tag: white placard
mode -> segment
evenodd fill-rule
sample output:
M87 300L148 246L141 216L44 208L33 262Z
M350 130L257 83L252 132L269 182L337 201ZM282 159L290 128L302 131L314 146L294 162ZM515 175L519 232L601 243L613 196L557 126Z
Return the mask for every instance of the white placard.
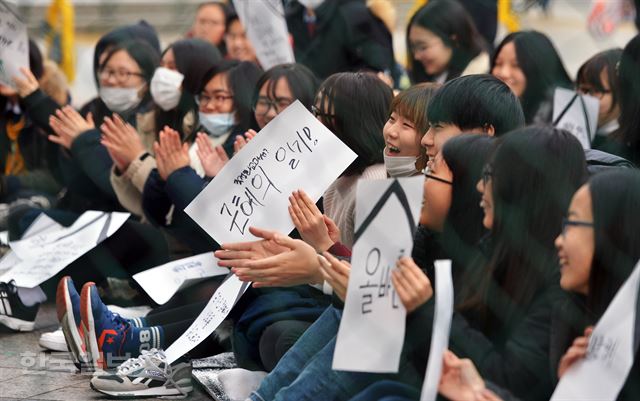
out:
M356 205L356 227L351 269L344 310L338 332L332 367L336 370L383 373L394 373L398 371L405 332L406 312L392 285L391 273L400 257L412 254L414 232L418 224L423 192L424 177L379 180L359 180L357 184Z
M356 155L312 115L300 102L296 101L264 127L257 136L241 149L184 211L220 244L256 239L248 231L249 225L289 233L294 227L288 212L289 197L293 191L302 189L316 202L330 184L355 160Z
M207 278L228 274L230 269L219 267L217 264L217 260L211 251L202 254L170 262L154 268L149 269L134 275L133 278L155 302L161 305L166 303L178 291L193 285Z
M557 87L554 94L553 115L552 119L554 127L566 130L573 134L581 143L584 149L590 149L592 140L594 139L597 128L599 108L599 100L594 97L580 94L572 90Z
M265 71L276 65L295 62L293 51L285 18L282 0L233 0L234 7L251 43L255 49L258 60Z
M586 358L577 361L562 377L552 396L551 401L584 400L615 401L624 384L633 364L635 355L634 344L637 299L640 280L640 261L630 276L617 293L594 329L590 338Z
M420 401L435 401L438 393L438 387L442 373L443 355L448 346L453 312L454 293L451 269L451 260L436 260L435 265L436 284L435 293L435 310L428 364L422 389Z
M23 238L27 238L34 235L39 234L51 233L52 232L64 229L64 227L49 217L44 213L40 213L23 234ZM0 275L1 275L18 264L22 260L10 249L0 260Z
M302 188L312 199L317 200L331 183L356 158L355 154L315 118L300 102L296 101L264 127L222 170L185 210L188 215L219 243L246 241L256 239L248 230L250 225L288 233L294 227L288 213L288 198L293 191ZM186 332L167 349L166 353L169 364L192 349L213 332L227 316L233 306L246 290L251 283L243 283L234 275L230 275L216 291L205 308Z
M192 349L214 332L215 330L227 316L235 304L249 287L250 283L243 283L235 275L230 274L213 295L204 309L188 329L167 349L165 353L168 363L172 363Z
M17 286L32 288L44 282L58 273L71 263L92 249L98 244L113 234L123 225L130 215L126 213L109 213L93 211L88 211L81 215L72 226L52 232L36 234L24 239L10 243L12 250L21 261L0 277L0 281L6 281L15 280Z
M19 67L24 67L29 68L29 51L27 31L26 26L19 17L15 6L4 1L0 1L0 83L15 88L12 78L16 76L23 77Z

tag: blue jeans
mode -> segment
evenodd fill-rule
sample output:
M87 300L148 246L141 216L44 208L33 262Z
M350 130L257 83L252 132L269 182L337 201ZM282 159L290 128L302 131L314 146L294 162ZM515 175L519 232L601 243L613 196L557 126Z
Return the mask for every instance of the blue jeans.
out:
M387 380L382 380L370 386L349 401L411 401L418 400L420 397L420 390L414 387L399 382Z
M338 329L342 311L330 306L302 336L295 344L282 358L275 368L263 381L258 390L251 395L250 400L255 401L316 400L348 400L367 386L383 377L379 374L339 371L332 370L332 363Z

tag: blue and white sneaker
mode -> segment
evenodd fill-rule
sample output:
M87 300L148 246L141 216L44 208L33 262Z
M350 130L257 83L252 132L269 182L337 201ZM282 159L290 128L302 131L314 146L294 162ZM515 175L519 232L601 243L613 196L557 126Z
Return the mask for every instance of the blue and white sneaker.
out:
M117 314L111 312L101 300L98 294L98 290L93 282L84 283L81 293L80 311L82 321L86 330L85 333L85 342L89 357L89 361L95 368L106 369L110 367L114 367L131 357L131 355L126 355L122 348L127 333L131 327L130 322Z
M80 296L77 291L72 280L69 276L65 276L60 281L57 288L56 297L56 307L58 319L61 324L65 340L68 347L72 354L75 363L82 365L88 363L89 360L84 339L86 330L81 318L80 307Z
M144 352L138 357L130 359L118 367L115 373L110 374L94 375L90 382L91 388L101 393L114 397L148 397L179 396L186 397L193 389L191 372L192 368L190 363L177 361L172 365L167 362L164 352L160 350L152 349Z

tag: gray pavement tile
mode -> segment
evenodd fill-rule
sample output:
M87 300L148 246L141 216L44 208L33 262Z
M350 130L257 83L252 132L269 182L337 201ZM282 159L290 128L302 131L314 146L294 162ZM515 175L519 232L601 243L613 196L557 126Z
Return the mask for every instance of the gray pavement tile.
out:
M5 397L26 398L30 399L38 395L55 390L67 387L79 380L87 380L80 375L57 372L43 371L30 371L15 378L0 382L0 396Z

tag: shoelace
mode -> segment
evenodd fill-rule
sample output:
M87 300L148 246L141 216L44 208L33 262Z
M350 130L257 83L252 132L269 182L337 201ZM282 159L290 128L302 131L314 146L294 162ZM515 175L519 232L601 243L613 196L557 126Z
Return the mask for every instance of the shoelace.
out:
M165 361L164 351L153 348L149 350L143 350L140 356L136 358L131 358L126 361L117 368L116 374L121 375L125 375L146 365L150 365L157 370L162 372L166 381L174 386L183 396L179 398L184 398L188 396L188 393L181 388L173 379L173 367ZM154 359L164 361L164 368L160 368L154 361Z

